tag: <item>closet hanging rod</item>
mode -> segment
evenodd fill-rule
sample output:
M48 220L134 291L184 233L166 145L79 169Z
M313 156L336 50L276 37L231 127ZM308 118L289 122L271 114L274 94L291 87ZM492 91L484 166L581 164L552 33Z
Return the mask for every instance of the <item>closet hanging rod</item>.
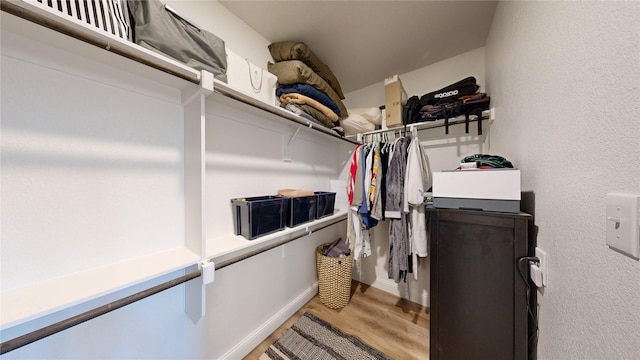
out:
M50 325L31 332L7 341L0 343L0 355L11 351L67 329L130 304L196 278L202 276L202 271L199 270L160 284L153 287L112 302Z
M346 218L341 218L314 229L308 230L303 233L293 237L283 239L268 246L263 248L257 249L253 251L245 253L231 259L219 262L215 262L215 270L221 269L225 267L254 256L272 249L292 241L311 234L318 231L346 220Z
M390 133L406 133L408 128L410 132L413 128L409 125L405 126L402 126L393 128L383 129L368 132L364 133L360 133L356 134L358 143L363 141L363 140L371 135Z
M0 355L4 354L80 324L97 317L168 289L199 277L203 274L201 269L193 272L128 296L66 319L15 338L0 343ZM284 244L318 231L346 220L347 219L343 218L323 225L317 228L307 230L303 234L274 243L267 247L250 252L222 262L216 262L215 266L215 270L221 269L225 267L267 251Z

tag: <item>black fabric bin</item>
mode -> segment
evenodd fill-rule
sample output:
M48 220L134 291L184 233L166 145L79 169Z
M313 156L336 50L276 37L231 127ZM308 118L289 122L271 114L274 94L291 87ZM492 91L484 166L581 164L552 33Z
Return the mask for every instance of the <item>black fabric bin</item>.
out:
M287 227L293 227L314 220L316 216L316 195L311 196L293 197L286 197L285 207L286 211L286 218L285 222Z
M231 199L234 227L234 233L242 236L249 240L284 229L285 228L286 198L278 196L261 196L259 197L252 197Z
M316 196L316 214L315 218L319 219L326 216L332 215L334 211L336 193L332 192L315 192Z

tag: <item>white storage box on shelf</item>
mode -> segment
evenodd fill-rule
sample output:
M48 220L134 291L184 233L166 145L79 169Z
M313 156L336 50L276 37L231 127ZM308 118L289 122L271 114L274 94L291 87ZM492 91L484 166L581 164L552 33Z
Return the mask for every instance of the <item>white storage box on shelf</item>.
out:
M473 209L478 210L516 213L520 211L521 190L520 171L516 169L478 169L474 170L462 170L433 172L433 199L435 208Z
M228 48L226 48L227 58L227 74L228 86L246 95L268 104L273 105L277 105L275 92L277 83L277 77L258 65L253 64L246 59L240 56Z

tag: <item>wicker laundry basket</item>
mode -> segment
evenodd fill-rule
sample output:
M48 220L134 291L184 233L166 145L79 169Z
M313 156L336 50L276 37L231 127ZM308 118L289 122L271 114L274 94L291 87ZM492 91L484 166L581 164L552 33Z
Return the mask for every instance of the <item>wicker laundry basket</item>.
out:
M324 244L316 248L316 258L319 289L319 297L322 303L326 306L333 309L337 309L345 307L349 302L350 298L352 274L353 254L346 257L336 258L330 257L323 255L321 250Z

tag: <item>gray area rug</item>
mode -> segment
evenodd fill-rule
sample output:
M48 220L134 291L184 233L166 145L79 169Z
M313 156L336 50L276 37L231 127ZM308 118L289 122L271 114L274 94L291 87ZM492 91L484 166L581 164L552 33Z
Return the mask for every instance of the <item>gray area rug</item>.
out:
M267 349L267 351L258 359L263 360L273 359L284 360L316 360L343 359L347 360L358 359L392 359L383 353L367 344L355 336L344 333L327 322L310 313L306 312L292 327Z

